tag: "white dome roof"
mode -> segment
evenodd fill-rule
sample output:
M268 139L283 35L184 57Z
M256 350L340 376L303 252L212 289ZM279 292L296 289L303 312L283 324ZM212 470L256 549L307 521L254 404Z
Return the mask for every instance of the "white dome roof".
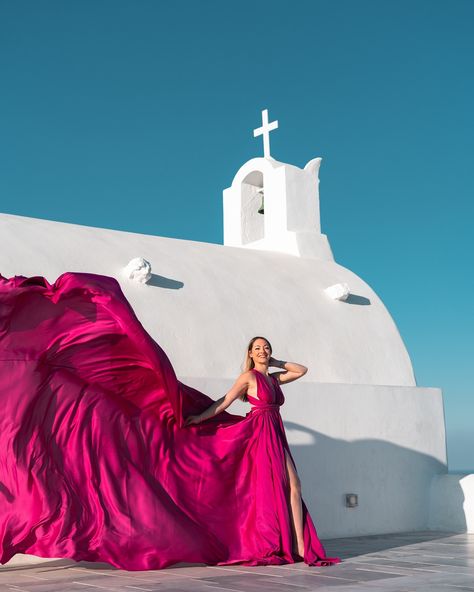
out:
M167 353L178 375L206 377L234 377L239 373L248 341L255 335L262 335L270 339L275 357L305 364L310 371L301 380L345 383L414 386L415 382L410 359L393 319L374 291L358 276L331 260L306 259L282 253L233 247L104 229L4 214L0 214L0 272L4 277L42 275L52 282L64 271L78 271L102 274L116 277L144 327ZM151 264L153 274L147 285L138 285L122 276L122 270L133 257L142 257ZM332 300L325 292L326 287L346 281L352 296L346 301Z

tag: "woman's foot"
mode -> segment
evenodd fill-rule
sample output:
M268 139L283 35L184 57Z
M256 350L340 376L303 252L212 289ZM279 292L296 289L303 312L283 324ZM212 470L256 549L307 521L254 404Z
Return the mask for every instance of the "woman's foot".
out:
M293 549L293 555L296 561L304 561L304 546L303 548Z

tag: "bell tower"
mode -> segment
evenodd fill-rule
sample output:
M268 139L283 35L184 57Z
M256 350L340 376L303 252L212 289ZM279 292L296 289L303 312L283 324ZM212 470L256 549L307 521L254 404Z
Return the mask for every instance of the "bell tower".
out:
M326 260L334 260L327 236L321 233L319 205L319 170L322 158L316 158L308 162L304 169L277 161L270 156L270 145L269 132L278 128L278 121L268 123L268 110L263 110L262 115L262 126L254 131L254 136L263 135L264 157L253 158L244 164L239 170L232 181L232 185L223 191L224 245L283 252L301 257Z

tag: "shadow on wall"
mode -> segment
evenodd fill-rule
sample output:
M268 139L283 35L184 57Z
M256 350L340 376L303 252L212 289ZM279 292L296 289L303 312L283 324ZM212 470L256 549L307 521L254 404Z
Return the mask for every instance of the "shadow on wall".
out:
M293 422L283 421L302 484L302 495L313 517L318 531L324 537L336 537L427 530L438 524L430 514L430 499L433 480L447 473L446 465L431 456L385 441L373 439L365 439L350 441L332 438ZM456 494L451 495L450 502L452 520L444 522L442 530L465 532L467 527L465 513L463 507L464 497L459 487ZM358 494L358 506L349 509L345 504L345 496L348 492Z
M366 298L366 297L355 294L350 293L348 297L344 302L349 304L360 305L370 305L371 303L370 299Z
M163 288L170 289L179 289L183 288L184 284L183 282L152 273L150 278L147 283L147 285Z
M474 474L451 473L436 475L433 479L431 487L430 504L430 527L439 530L444 530L448 529L460 532L474 532Z

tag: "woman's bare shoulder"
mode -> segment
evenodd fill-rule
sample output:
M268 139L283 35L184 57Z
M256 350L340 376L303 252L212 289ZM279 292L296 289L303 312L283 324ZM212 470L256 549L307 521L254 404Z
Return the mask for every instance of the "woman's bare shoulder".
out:
M255 380L255 378L254 374L251 370L247 370L238 375L234 382L238 383L251 382Z
M253 371L252 370L249 370L242 372L239 377L240 378L249 382L253 382L255 380L255 376Z

